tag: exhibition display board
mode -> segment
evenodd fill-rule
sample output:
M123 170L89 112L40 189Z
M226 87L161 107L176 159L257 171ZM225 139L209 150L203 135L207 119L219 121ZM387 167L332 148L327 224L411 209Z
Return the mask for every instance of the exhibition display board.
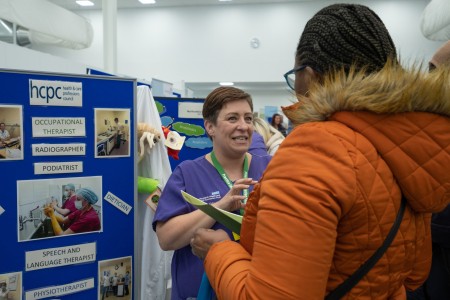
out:
M0 97L0 225L2 229L0 253L0 293L8 293L7 299L102 299L103 295L116 295L125 299L133 299L134 209L137 196L135 160L136 79L105 76L84 76L64 74L31 72L0 69L1 92Z
M170 128L170 130L175 131L181 136L185 138L183 148L178 152L178 160L169 155L169 158L172 170L181 162L185 160L191 160L211 152L212 148L212 142L206 134L204 127L204 121L202 115L202 111L204 99L192 98L155 97L154 97L160 116L162 125Z

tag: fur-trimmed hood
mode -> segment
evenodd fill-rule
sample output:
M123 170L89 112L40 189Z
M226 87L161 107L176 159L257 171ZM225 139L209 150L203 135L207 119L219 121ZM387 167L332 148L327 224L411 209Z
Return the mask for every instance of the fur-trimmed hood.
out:
M440 68L430 73L421 72L418 68L414 70L406 70L398 65L389 64L378 73L367 75L351 71L347 77L343 71L324 79L324 84L316 84L311 87L308 97L299 97L299 102L287 107L283 107L283 112L295 126L307 122L324 121L337 111L367 111L377 113L397 113L418 111L436 113L450 117L450 66Z
M450 67L442 67L429 74L418 70L405 70L399 66L387 65L382 71L366 76L360 73L352 72L347 76L343 73L339 73L330 78L325 78L323 84L313 86L310 90L309 97L300 97L299 102L282 109L295 126L311 122L335 121L344 124L370 141L388 165L413 209L419 212L435 212L443 209L450 201L450 129Z

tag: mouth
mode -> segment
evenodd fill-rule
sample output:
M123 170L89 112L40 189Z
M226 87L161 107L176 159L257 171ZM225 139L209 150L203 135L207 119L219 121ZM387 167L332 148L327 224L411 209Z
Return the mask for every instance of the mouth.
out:
M236 136L238 137L233 137L232 139L239 142L248 141L248 137L244 136Z

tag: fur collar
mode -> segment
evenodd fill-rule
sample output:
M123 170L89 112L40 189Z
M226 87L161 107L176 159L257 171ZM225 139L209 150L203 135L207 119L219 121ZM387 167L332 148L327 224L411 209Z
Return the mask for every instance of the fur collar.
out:
M368 111L381 114L386 114L418 111L435 113L450 117L450 65L443 66L430 73L420 71L420 67L412 67L409 71L398 65L388 63L380 72L368 75L351 70L348 75L341 71L325 78L322 84L314 84L311 88L308 97L297 96L299 102L287 107L283 107L283 112L295 126L305 123L326 120L335 113L341 111Z

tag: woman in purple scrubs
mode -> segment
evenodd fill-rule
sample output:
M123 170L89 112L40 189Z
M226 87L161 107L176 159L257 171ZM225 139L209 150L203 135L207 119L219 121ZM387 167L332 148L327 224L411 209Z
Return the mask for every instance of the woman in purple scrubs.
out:
M213 144L213 152L193 160L183 162L176 167L166 185L160 198L153 222L153 227L156 231L160 245L163 250L175 250L172 262L172 299L179 299L196 298L204 270L202 261L191 253L190 241L196 229L201 228L224 229L232 239L232 233L222 225L184 200L181 194L182 190L214 206L232 212L239 213L243 209L246 198L256 182L261 176L270 160L271 156L252 156L248 151L252 140L253 128L253 103L250 95L239 89L232 87L219 87L210 93L205 100L202 112L206 131Z

